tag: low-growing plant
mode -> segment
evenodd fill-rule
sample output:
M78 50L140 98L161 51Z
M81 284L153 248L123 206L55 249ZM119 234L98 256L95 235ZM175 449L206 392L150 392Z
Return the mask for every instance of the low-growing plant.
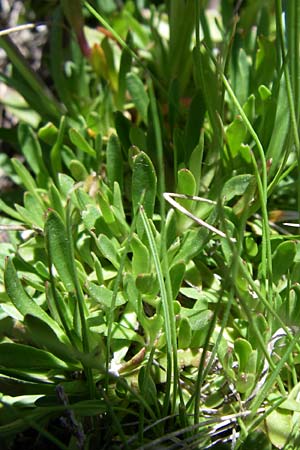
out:
M6 171L22 189L23 201L13 205L9 197L0 199L2 241L0 247L0 388L1 392L0 437L8 448L33 444L38 448L187 448L297 448L299 440L299 240L281 221L298 218L298 90L299 24L294 2L285 3L283 14L281 2L254 2L235 8L232 2L222 1L219 14L196 2L179 0L145 10L146 2L126 2L119 10L110 2L78 3L76 12L66 0L54 12L50 35L49 66L55 89L55 95L33 74L8 39L1 37L0 43L13 64L12 73L2 79L17 90L41 119L36 129L20 121L14 143L24 159L3 157ZM64 26L71 27L75 34L66 47L62 46ZM98 31L82 25L96 19L102 25ZM161 31L168 25L170 32L169 41ZM62 22L63 12L69 22Z

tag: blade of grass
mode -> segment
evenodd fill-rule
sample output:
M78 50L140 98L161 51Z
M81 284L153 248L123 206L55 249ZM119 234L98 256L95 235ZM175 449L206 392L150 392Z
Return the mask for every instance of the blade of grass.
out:
M168 307L168 313L170 317L170 322L171 344L173 351L173 380L174 384L173 391L173 410L175 410L177 393L177 388L180 388L178 381L177 341L176 332L176 327L174 319L175 315L173 303L172 289L170 275L169 266L167 256L167 240L165 224L166 224L166 209L165 202L163 197L165 190L166 183L165 178L164 158L163 149L161 128L155 96L152 81L148 81L150 103L150 107L152 115L155 137L158 165L158 191L160 203L161 229L161 246L160 253L162 256L162 269L164 274Z

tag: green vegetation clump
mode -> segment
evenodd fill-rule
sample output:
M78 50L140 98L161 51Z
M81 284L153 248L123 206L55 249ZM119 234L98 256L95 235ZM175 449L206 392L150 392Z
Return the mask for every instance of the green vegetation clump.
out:
M68 449L299 449L300 378L300 240L297 234L300 210L299 80L300 14L297 2L265 1L253 2L174 0L159 1L63 0L55 2L25 2L19 30L4 28L0 33L0 45L9 61L0 78L6 88L3 105L14 126L0 128L2 174L14 184L12 190L2 189L0 196L0 438L5 448ZM41 75L34 71L9 36L33 28L39 23L47 24L47 41L43 49Z

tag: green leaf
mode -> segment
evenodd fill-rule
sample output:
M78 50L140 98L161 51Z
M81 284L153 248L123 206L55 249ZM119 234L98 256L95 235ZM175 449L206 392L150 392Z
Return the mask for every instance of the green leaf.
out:
M67 333L68 331L68 336L70 336L70 330L72 330L73 320L73 315L70 309L73 308L73 304L71 308L70 308L66 300L55 287L51 287L48 283L46 286L46 295L48 307L52 317Z
M136 286L140 293L152 296L156 296L159 290L159 286L157 277L155 274L151 273L139 273L136 278Z
M42 202L36 193L37 186L35 181L28 170L25 167L18 159L14 158L12 158L11 162L12 162L14 169L21 180L21 181L27 190L33 193L35 193L35 197L39 199L40 200L37 201Z
M62 116L60 120L59 128L56 141L54 143L51 149L50 154L50 158L52 170L52 176L53 174L55 181L57 178L58 173L62 171L62 152L65 134L67 125L67 121L66 116Z
M107 165L107 174L109 185L113 189L114 182L118 182L121 189L123 188L123 159L119 140L116 135L112 134L109 139L107 147L106 157Z
M201 251L206 243L209 239L209 231L205 228L198 229L190 229L184 234L180 248L174 259L174 263L177 262L183 261L187 263Z
M257 85L263 84L267 85L273 81L274 73L274 69L276 72L276 61L277 57L276 52L276 46L274 46L274 41L268 37L264 36L262 32L257 40L258 49L255 61L255 67L256 71L255 76Z
M136 276L141 273L149 272L150 270L150 256L149 252L147 248L135 234L133 234L130 244L132 252L133 252L132 263L132 271L134 276Z
M247 366L248 361L253 350L252 349L251 345L247 340L240 338L239 338L235 340L234 345L234 350L237 356L239 363L239 372L244 372Z
M66 336L64 337L65 343L58 339L56 335L48 324L36 317L31 315L26 315L24 321L25 326L27 327L31 337L34 341L37 346L45 349L62 360L75 364L77 362L71 346L67 342Z
M13 304L17 309L23 316L29 314L38 318L52 327L59 336L61 332L56 322L26 293L20 281L12 260L9 257L6 261L6 265L4 273L4 279L6 291Z
M23 217L14 209L9 206L0 198L0 211L1 211L7 215L21 222L23 221Z
M0 343L0 365L12 369L24 370L29 372L34 371L48 371L52 369L61 370L68 370L69 368L67 364L50 353L46 351L22 344L10 343Z
M30 192L26 192L24 196L24 206L26 210L26 212L30 214L30 215L33 219L32 223L36 226L41 228L42 229L44 225L44 218L45 208L42 208L40 204L36 202L36 199L34 195Z
M131 121L124 116L120 111L116 111L115 114L115 125L117 132L118 138L119 138L124 151L126 156L128 153L129 149L131 145L130 137L129 137L131 125Z
M45 233L46 245L50 261L55 267L59 275L67 290L70 292L74 291L75 287L75 279L74 266L72 262L72 254L70 244L64 224L57 212L53 211L49 211L45 225Z
M132 100L136 107L140 115L142 120L147 124L148 109L149 103L149 99L144 87L144 85L140 78L136 74L131 72L127 74L126 78L127 84L127 88L132 98Z
M113 297L113 292L107 288L103 286L99 286L91 282L87 282L86 286L91 297L104 308L109 309L111 309ZM120 294L118 294L115 301L115 308L119 307L125 303L125 301L124 297Z
M276 284L282 276L286 275L289 269L293 264L296 255L297 249L296 243L293 241L287 241L279 244L275 251L273 255L272 261L273 269L273 280Z
M245 139L247 134L247 129L242 118L239 115L228 127L226 131L226 137L231 153L232 158L235 158L239 153L241 146Z
M241 372L237 375L236 384L236 388L238 392L243 394L252 390L254 386L256 381L256 377L255 374L247 372Z
M113 265L116 269L118 269L120 264L120 258L117 252L116 243L115 239L114 241L113 241L103 234L101 234L97 240L98 241L96 241L103 256L109 260Z
M238 175L231 178L226 182L222 190L222 197L225 198L226 203L236 196L240 196L244 194L250 183L255 179L254 175L248 174L241 174L243 175Z
M96 157L96 153L95 151L86 140L75 128L71 128L69 131L69 137L72 143L80 150L90 155L91 156Z
M186 165L190 158L193 151L197 145L199 141L201 128L202 128L206 111L205 102L201 90L198 90L194 96L191 103L188 114L188 118L185 129L185 157L184 161Z
M195 2L189 0L184 2L178 1L173 2L171 1L167 2L168 6L168 10L170 31L170 38L168 59L165 63L166 65L166 69L170 79L178 77L179 83L182 89L182 85L186 76L185 71L186 66L189 66L191 38L194 29L195 19Z
M293 427L293 423L292 416L290 412L274 410L266 417L266 427L268 436L272 443L275 447L280 449L284 447L292 431Z
M264 129L268 130L272 130L272 133L267 150L266 155L266 160L272 160L272 164L269 170L269 176L273 176L278 168L278 164L283 154L285 148L287 135L290 127L290 111L288 101L288 97L286 89L286 84L283 76L280 85L279 92L276 92L272 95L276 95L277 101L275 105L271 103L271 111L267 111L267 116L274 114L274 109L276 108L275 122L274 120L270 127L268 123L264 124Z
M85 181L88 177L88 173L84 165L78 160L71 160L69 166L70 171L73 178L77 181Z
M176 299L180 288L182 284L183 279L185 272L186 266L183 261L179 261L179 262L172 266L170 270L170 278L172 289L173 299Z
M123 202L122 193L119 184L116 182L115 181L113 188L113 205L114 209L118 211L118 216L125 220L126 220L126 217L124 209Z
M18 140L20 144L23 153L26 159L32 170L36 175L43 174L43 177L47 177L48 172L44 163L42 156L42 151L38 140L36 136L31 127L21 122L18 127Z
M179 169L178 176L177 187L176 191L183 194L192 196L196 194L196 182L192 172L185 168L180 170Z
M145 132L140 128L135 126L132 126L130 130L130 138L132 145L138 147L140 150L145 151L147 150L147 140Z
M190 157L188 167L194 176L196 183L196 194L198 193L201 181L202 169L203 154L204 148L204 133L202 133L199 142L194 149Z
M41 140L49 145L54 145L54 144L57 139L58 134L58 130L56 126L51 122L48 122L38 130L38 136Z
M143 206L148 218L152 218L154 211L154 209L156 194L157 179L154 167L150 159L147 154L143 152L139 152L133 159L132 189L132 199L134 212L136 211L141 202Z
M130 70L132 62L132 57L131 55L125 47L122 51L119 70L118 74L118 109L123 110L125 100L126 88L126 76L127 74ZM129 47L132 45L132 39L131 34L129 31L126 40L126 42Z
M243 105L246 102L249 91L249 80L251 72L250 69L252 64L249 62L249 58L244 48L240 48L233 59L233 64L231 77L232 77L233 88L239 101L239 103Z
M194 307L194 308L190 309L186 308L181 308L181 313L182 317L186 317L188 319L191 329L194 331L203 329L208 324L211 319L213 314L212 311L208 310L200 310Z
M52 183L49 189L49 197L51 206L60 216L64 221L65 218L65 212L63 204L62 198L57 188L54 183Z
M181 349L188 349L191 343L192 333L191 327L189 321L186 317L183 317L180 321L179 329L178 334L178 348Z

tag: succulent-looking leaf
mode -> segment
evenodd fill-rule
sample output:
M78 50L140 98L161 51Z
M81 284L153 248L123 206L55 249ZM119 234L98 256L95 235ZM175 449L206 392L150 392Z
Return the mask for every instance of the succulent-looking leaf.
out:
M74 266L72 263L72 254L69 240L67 234L64 223L56 211L49 211L45 225L45 234L46 244L50 261L55 267L59 275L67 290L70 292L75 290L74 280L75 280Z
M135 234L132 237L132 238L130 243L133 254L132 261L132 265L133 275L135 276L141 273L149 272L150 270L150 257L149 252L147 248Z
M96 152L95 151L86 140L76 129L72 128L69 131L69 136L72 143L80 150L94 157L96 156Z
M142 203L148 218L152 218L154 210L155 201L156 195L156 191L157 179L154 167L150 159L147 154L143 152L139 152L133 159L132 191L132 196L133 208L135 212L141 202Z
M282 411L274 410L267 416L266 421L266 425L268 436L272 443L275 447L280 449L284 447L288 439L293 427L293 422L291 413L286 411Z
M189 321L186 317L183 317L180 322L178 334L178 348L181 349L186 349L190 347L191 342L192 332L191 327Z

